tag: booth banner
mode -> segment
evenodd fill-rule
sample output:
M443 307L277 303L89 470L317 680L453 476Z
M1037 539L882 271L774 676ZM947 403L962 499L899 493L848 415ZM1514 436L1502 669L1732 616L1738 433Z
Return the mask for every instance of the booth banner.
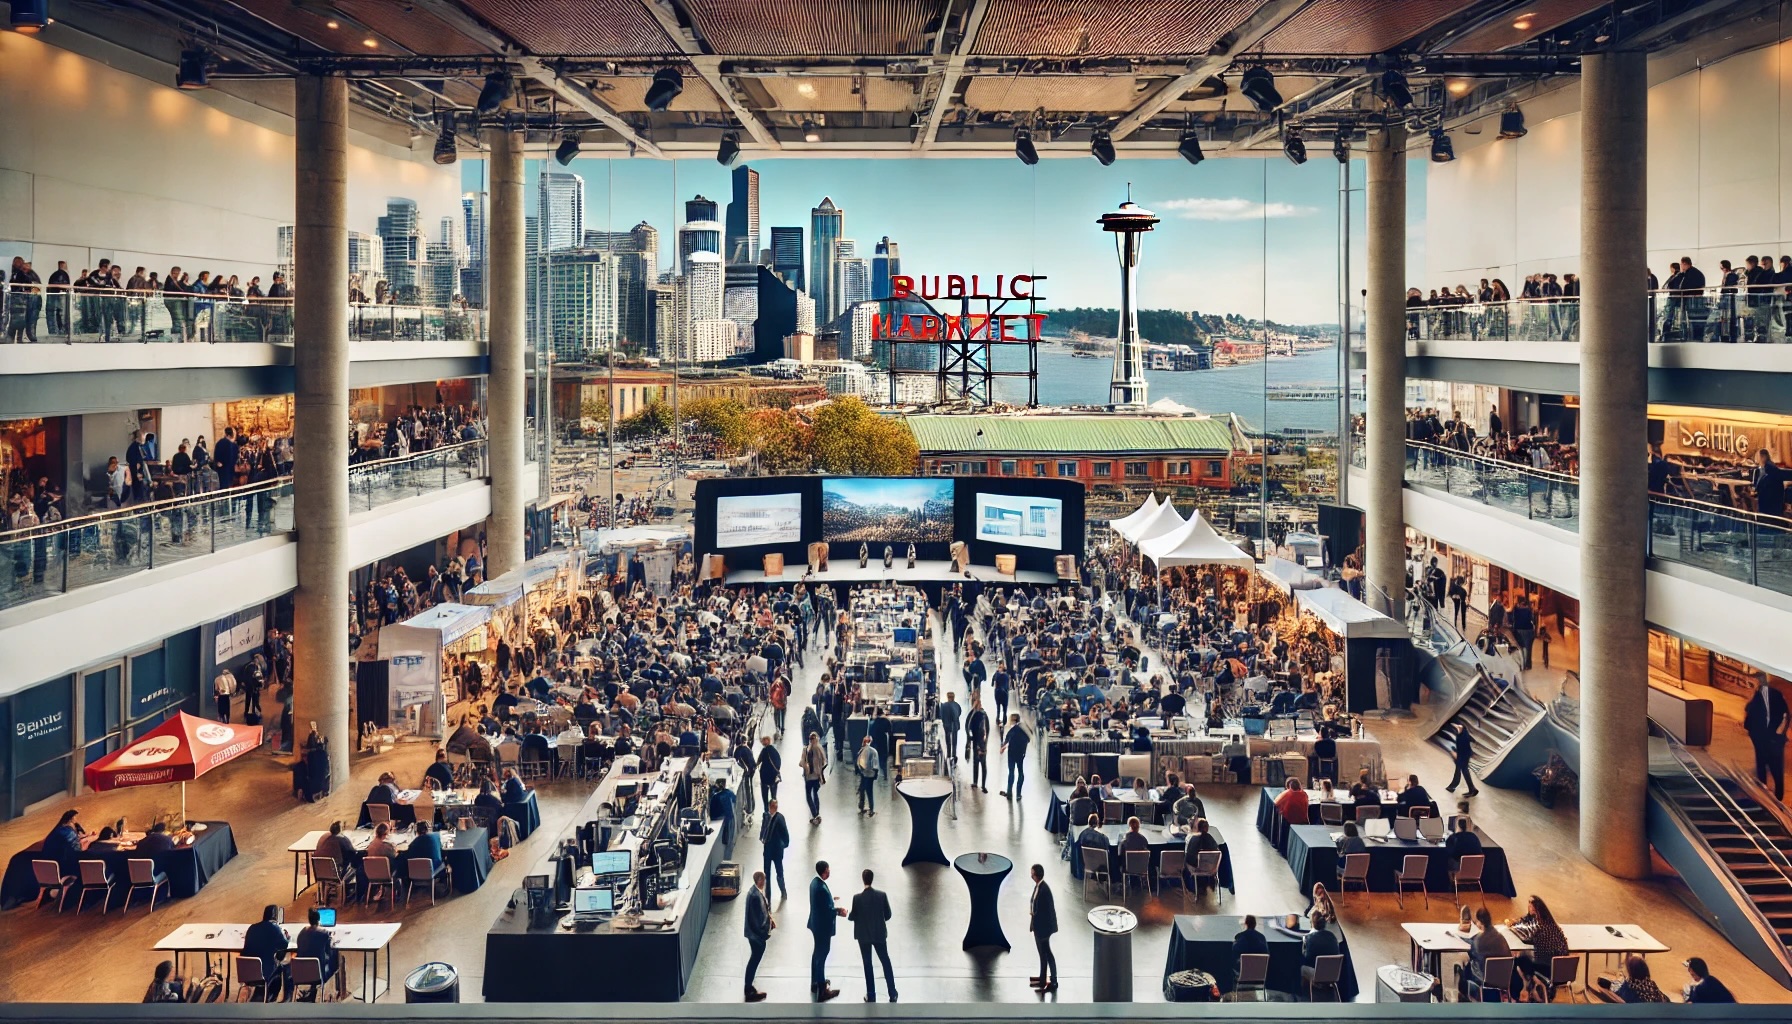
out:
M676 552L669 550L658 550L641 553L641 561L645 582L652 593L661 598L671 597L672 592L672 580L677 558Z
M396 730L408 731L411 720L409 709L420 706L432 709L442 693L442 682L435 652L394 651L389 657L388 685L390 706L390 720ZM419 713L418 722L426 721L425 716Z
M214 625L215 635L215 665L223 665L237 657L246 655L261 647L264 641L264 617L260 608L240 612L219 621Z
M74 746L72 680L68 676L18 692L11 698L12 720L12 756L15 776L68 753Z

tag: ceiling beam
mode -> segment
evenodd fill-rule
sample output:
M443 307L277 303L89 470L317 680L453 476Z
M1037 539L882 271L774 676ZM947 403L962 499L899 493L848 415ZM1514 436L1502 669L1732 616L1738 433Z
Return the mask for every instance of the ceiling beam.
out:
M1189 65L1187 71L1154 91L1118 123L1110 134L1116 140L1123 139L1141 127L1188 91L1228 68L1242 54L1260 43L1303 9L1310 0L1268 0L1258 6L1254 13L1235 29L1205 57Z
M1288 111L1291 117L1324 112L1335 108L1347 102L1357 93L1375 80L1373 76L1363 75L1354 78L1329 81L1302 95L1285 102L1281 109ZM1234 147L1241 149L1249 149L1276 138L1280 134L1281 124L1279 119L1267 122ZM1303 107L1297 106L1303 102L1308 104Z
M938 130L964 71L969 54L988 8L988 0L971 0L957 46L948 58L940 75L939 89L930 108L925 125L914 141L913 150L924 151L934 145ZM942 22L940 39L944 36L945 26Z
M592 115L631 144L635 150L661 159L665 154L655 144L641 136L632 125L599 99L593 90L575 80L564 78L538 58L528 55L522 46L469 13L455 0L413 0L416 5L462 34L484 45L507 60L518 63L526 76L548 87L564 100Z
M723 58L705 54L696 42L687 35L670 0L640 0L645 8L659 23L666 34L685 55L694 69L710 88L729 108L758 145L771 150L782 149L781 144L763 120L746 105L736 93L730 80L721 71Z

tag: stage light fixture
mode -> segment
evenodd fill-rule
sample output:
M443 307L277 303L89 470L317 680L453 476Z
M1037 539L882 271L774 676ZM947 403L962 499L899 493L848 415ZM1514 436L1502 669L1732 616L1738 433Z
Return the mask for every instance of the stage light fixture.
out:
M575 133L567 131L554 154L554 160L562 166L568 165L578 156L581 148L580 137Z
M1389 68L1384 73L1381 81L1383 94L1396 109L1404 109L1413 105L1414 98L1404 74L1395 68Z
M1515 107L1501 114L1498 138L1508 140L1520 138L1527 134L1527 130L1522 112L1519 108Z
M1029 166L1037 165L1039 158L1030 130L1025 128L1017 128L1014 137L1015 155L1020 161Z
M644 102L648 109L654 111L665 111L682 92L683 82L681 71L673 67L665 67L655 72L650 86L645 95Z
M1206 159L1201 147L1198 133L1192 129L1183 132L1179 141L1178 152L1190 165L1197 165Z
M10 7L10 27L19 33L34 34L51 25L52 21L48 14L48 0L12 0Z
M1430 160L1435 163L1446 163L1455 160L1452 139L1441 129L1433 129L1431 133L1431 141Z
M208 71L209 54L202 50L188 50L182 52L177 69L176 87L185 90L197 90L209 88Z
M476 110L479 115L489 115L496 112L512 94L512 84L507 70L499 69L488 74L477 101Z
M1296 130L1288 130L1284 135L1283 150L1288 160L1297 166L1306 162L1307 154L1304 142Z
M1332 151L1334 158L1341 164L1347 164L1350 159L1350 134L1348 129L1341 129L1334 135Z
M1274 75L1261 65L1246 69L1240 81L1240 91L1261 113L1271 113L1282 105L1283 100L1275 85Z
M447 165L455 163L458 157L458 149L452 120L448 118L443 118L441 129L434 146L433 155L434 162L441 165Z
M1110 133L1105 130L1097 130L1091 135L1090 148L1091 155L1104 166L1110 166L1115 162L1117 155Z
M718 163L724 166L732 166L738 159L741 151L740 142L740 132L730 130L723 133L719 145L716 157Z

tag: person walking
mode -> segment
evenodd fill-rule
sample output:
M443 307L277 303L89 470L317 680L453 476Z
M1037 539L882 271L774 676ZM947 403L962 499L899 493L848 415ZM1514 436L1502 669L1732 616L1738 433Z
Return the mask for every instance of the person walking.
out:
M1788 722L1788 704L1785 698L1764 679L1757 679L1757 692L1750 698L1745 713L1744 725L1755 751L1755 773L1757 780L1765 784L1771 774L1776 798L1784 799L1784 762Z
M955 762L959 759L957 742L963 712L961 706L955 701L955 693L948 691L945 700L938 708L938 717L944 730L946 750L951 761Z
M226 724L230 723L231 701L237 687L237 682L232 672L228 668L219 670L214 682L214 693L219 721Z
M781 781L781 755L773 744L773 737L763 735L761 749L758 760L758 775L762 801L768 808L775 803L778 785Z
M855 773L858 779L858 801L860 815L875 816L875 792L874 785L881 773L881 759L871 737L868 735L862 738L861 747L855 758Z
M1448 792L1454 792L1459 784L1466 780L1468 796L1472 797L1478 794L1471 768L1474 751L1472 738L1466 722L1460 722L1454 737L1454 761L1455 771L1450 782L1446 788Z
M1043 866L1036 863L1031 866L1030 873L1034 886L1029 903L1029 931L1033 934L1040 961L1039 975L1030 978L1030 985L1044 993L1057 990L1059 976L1055 956L1051 948L1051 936L1059 929L1053 893L1049 885L1044 880Z
M801 756L800 765L803 777L807 805L811 815L810 825L818 825L821 820L819 789L825 782L829 761L818 732L810 731L807 744Z
M1014 800L1019 799L1024 776L1024 762L1031 735L1022 724L1018 713L1012 713L1009 718L1009 726L1004 735L1000 750L1007 753L1007 766L1006 787L1001 795Z
M768 880L767 891L769 895L769 880L775 870L781 899L787 899L788 895L784 872L783 859L791 840L786 818L780 813L777 799L768 799L766 806L766 815L762 823L759 837L762 843L763 873Z
M971 711L966 721L967 751L971 769L971 786L987 794L987 745L991 728L989 715L982 706L980 697L973 695Z
M767 994L754 986L754 981L772 931L777 925L771 914L769 901L768 878L764 871L754 872L748 894L745 933L751 953L745 971L745 1002L759 1002L767 998Z
M854 937L860 948L866 985L865 1003L876 1002L876 992L872 958L874 953L880 961L891 1004L899 1001L888 950L888 925L892 912L887 894L873 887L874 872L867 868L862 873L864 889L853 897L848 919L854 924Z
M811 990L817 1002L831 1000L840 994L825 977L826 963L836 929L836 918L845 916L847 912L832 895L827 883L830 871L827 861L817 861L816 873L809 886L809 912L807 926L812 933L814 944L811 966Z

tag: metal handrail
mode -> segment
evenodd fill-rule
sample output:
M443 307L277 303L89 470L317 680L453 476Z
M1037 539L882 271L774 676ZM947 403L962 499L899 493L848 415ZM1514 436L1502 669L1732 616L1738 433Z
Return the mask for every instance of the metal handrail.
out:
M1526 464L1497 459L1452 448L1423 442L1408 440L1406 444L1409 449L1437 452L1450 458L1476 462L1487 466L1509 471L1515 470L1527 475L1554 480L1555 482L1578 485L1578 476L1550 470L1539 469Z
M1670 735L1663 736L1669 749L1686 773L1713 802L1731 823L1743 832L1744 836L1775 869L1788 886L1792 888L1792 859L1779 849L1716 781L1708 769L1691 754L1680 742Z
M442 445L422 451L384 459L363 461L349 464L348 469L352 477L357 473L374 470L416 460L422 457L457 451L484 445L487 440L482 437L474 440Z

